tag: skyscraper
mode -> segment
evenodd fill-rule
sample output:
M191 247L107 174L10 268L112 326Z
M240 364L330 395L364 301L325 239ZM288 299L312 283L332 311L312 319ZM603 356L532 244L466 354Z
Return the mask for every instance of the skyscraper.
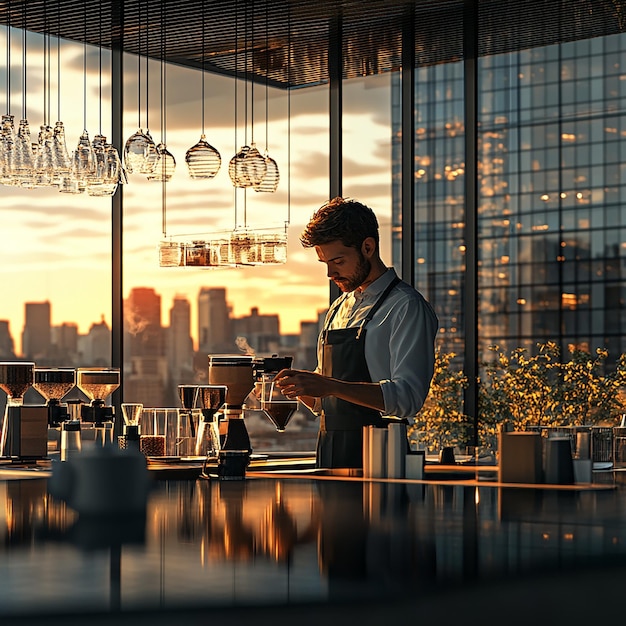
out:
M165 353L163 331L161 324L161 296L157 294L153 288L138 287L132 289L124 305L125 330L127 334L127 343L129 356L164 356Z
M51 342L51 306L49 301L44 302L29 302L25 303L25 323L22 335L22 355L27 359L43 361L49 354Z
M198 351L203 354L220 353L229 353L236 350L236 346L231 328L230 308L226 300L226 289L222 287L217 288L201 287L198 297Z
M9 321L5 320L0 320L0 358L5 359L11 359L15 358L14 343L9 327Z
M191 320L190 303L187 298L178 294L174 299L169 312L169 327L167 331L166 351L171 383L176 385L182 382L188 382L193 370L193 343L190 332Z
M124 397L126 401L141 402L146 406L165 406L170 390L165 352L164 330L161 325L161 296L152 288L132 288L124 307L125 329L127 339L125 352L126 370Z

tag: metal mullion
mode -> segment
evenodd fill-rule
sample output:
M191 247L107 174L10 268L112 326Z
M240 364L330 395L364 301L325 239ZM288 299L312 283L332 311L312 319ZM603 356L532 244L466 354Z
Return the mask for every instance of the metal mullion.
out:
M118 415L122 414L120 404L123 400L124 378L123 365L124 361L123 338L123 262L123 185L119 184L112 200L112 303L111 366L120 369L120 386L111 396ZM124 144L123 139L123 42L124 0L115 0L112 5L111 14L113 44L111 55L111 80L112 132L111 143L122 157ZM120 434L121 420L116 420L116 435Z
M415 145L415 16L414 4L408 5L404 15L402 33L402 71L401 94L401 125L402 129L401 150L401 273L403 280L414 286L415 278Z
M342 19L340 15L330 20L329 26L328 64L329 78L329 177L330 181L329 190L331 199L342 195L342 76L343 59L342 48L343 43L342 36ZM329 294L330 302L334 301L339 295L341 290L330 280L330 290Z
M467 443L472 446L478 446L478 282L478 227L477 204L478 195L477 178L478 173L477 160L477 117L478 113L477 90L478 36L478 0L465 0L463 15L463 53L464 75L465 145L465 228L464 323L465 351L464 369L468 382L464 398L464 413L470 418L473 428L473 432Z

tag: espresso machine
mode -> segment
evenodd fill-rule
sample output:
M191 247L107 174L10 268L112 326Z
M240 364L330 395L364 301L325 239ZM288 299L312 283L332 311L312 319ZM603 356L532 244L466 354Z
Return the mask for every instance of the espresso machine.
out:
M0 362L0 387L8 396L4 415L0 445L0 455L5 458L16 458L22 460L33 460L45 458L47 454L48 424L48 406L32 406L23 404L23 397L26 392L34 383L35 362Z
M209 385L223 385L227 386L226 400L221 412L219 425L221 450L243 450L252 451L248 432L244 422L244 403L249 394L253 391L256 385L261 383L263 376L271 373L276 374L282 369L291 367L293 356L281 357L274 355L267 357L254 357L250 355L209 355Z

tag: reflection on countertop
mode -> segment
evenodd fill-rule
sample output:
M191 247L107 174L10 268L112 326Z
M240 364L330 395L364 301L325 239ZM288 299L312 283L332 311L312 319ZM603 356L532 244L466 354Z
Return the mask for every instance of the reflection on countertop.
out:
M626 565L626 509L623 490L571 491L483 487L458 484L438 485L348 480L325 481L306 476L301 478L256 477L241 481L154 481L145 516L84 518L50 496L46 479L0 481L0 617L91 612L106 614L156 610L225 609L255 606L329 605L335 602L402 602L409 598L418 605L432 594L470 584L481 586L543 574L564 574L579 569Z

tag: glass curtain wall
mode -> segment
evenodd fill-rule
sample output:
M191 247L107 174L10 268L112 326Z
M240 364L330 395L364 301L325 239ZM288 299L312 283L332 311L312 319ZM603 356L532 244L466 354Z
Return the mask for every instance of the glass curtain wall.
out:
M541 343L554 342L566 360L572 347L587 351L607 349L609 369L624 350L624 258L626 254L624 150L626 116L623 107L626 35L614 35L479 58L478 65L478 311L479 359L491 359L490 346L496 345L505 352L524 347L529 355L536 354ZM459 62L416 69L415 87L416 106L415 173L416 286L424 291L440 315L441 327L438 342L441 352L462 354L464 347L463 327L464 221L464 164L463 65ZM400 128L400 116L394 107L394 137ZM394 193L394 217L399 213L398 191ZM399 98L399 78L394 83L395 98Z
M480 100L480 162L483 173L479 209L481 248L480 286L481 348L495 343L508 350L519 346L533 351L537 342L556 341L565 353L570 344L588 351L606 347L613 362L624 350L622 313L624 292L623 267L626 239L622 226L626 216L620 202L625 192L621 159L624 148L624 126L626 119L620 97L626 60L626 37L617 35L483 58L480 64L481 95Z

